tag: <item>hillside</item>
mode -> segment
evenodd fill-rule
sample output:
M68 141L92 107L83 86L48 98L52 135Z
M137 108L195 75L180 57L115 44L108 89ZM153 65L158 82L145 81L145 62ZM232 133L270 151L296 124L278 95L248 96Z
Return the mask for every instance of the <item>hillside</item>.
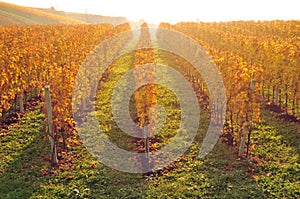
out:
M38 10L45 12L61 16L78 20L83 21L87 23L94 24L106 23L114 25L117 25L126 23L129 21L124 17L113 17L98 15L91 14L77 13L70 12L58 11L53 8L45 9L42 8Z
M11 4L2 2L0 2L0 25L6 26L15 25L37 25L58 24L81 24L86 22L84 22L79 20L66 17L42 11L38 9L30 8Z

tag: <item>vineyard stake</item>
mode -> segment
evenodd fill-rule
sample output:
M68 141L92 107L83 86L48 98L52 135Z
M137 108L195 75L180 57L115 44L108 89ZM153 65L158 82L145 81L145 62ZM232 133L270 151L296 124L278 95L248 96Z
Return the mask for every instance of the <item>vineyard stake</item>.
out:
M47 117L48 127L49 139L51 146L51 165L53 166L57 164L58 164L57 153L56 145L54 137L54 132L52 116L51 95L50 97L50 88L49 86L45 86L45 95L46 103Z
M250 143L251 135L253 128L253 113L252 98L252 92L255 90L256 86L256 79L251 79L250 88L250 108L251 106L250 114L251 118L250 119L250 125L248 135L247 150L246 154L246 158L248 158L249 154Z
M20 113L22 113L24 112L24 99L23 95L24 97L24 92L22 92L19 97L19 107L20 111L19 109Z
M148 127L146 126L145 125L143 129L145 137L144 143L145 141L145 151L147 159L148 164L149 162L149 151L150 153L149 146L149 138Z
M246 132L245 127L245 125L242 129L243 132L242 135L241 139L240 144L239 150L238 157L241 157L243 155L244 151L244 150L246 139L245 130Z

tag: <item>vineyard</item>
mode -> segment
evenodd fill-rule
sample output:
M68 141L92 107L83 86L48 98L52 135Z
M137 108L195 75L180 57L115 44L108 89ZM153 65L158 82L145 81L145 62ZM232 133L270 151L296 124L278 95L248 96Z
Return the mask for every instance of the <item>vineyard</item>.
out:
M175 24L161 23L154 32L144 22L139 30L132 30L129 24L115 26L107 24L91 25L71 25L21 26L0 27L0 128L0 196L4 198L300 198L300 163L299 159L300 143L300 21L294 21L238 21L219 23L205 23L183 22Z

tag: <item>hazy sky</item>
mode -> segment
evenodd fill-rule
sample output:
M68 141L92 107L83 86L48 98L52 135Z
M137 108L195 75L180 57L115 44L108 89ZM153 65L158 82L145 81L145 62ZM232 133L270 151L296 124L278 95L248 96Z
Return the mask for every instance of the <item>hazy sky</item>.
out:
M195 21L198 19L201 21L218 21L241 20L269 20L280 19L285 20L292 19L296 19L300 20L300 0L204 0L122 0L2 0L4 1L20 5L35 7L41 7L48 8L53 6L58 10L98 14L110 16L124 16L131 20L136 21L143 19L150 23L158 23L162 21L170 22L174 23L180 21Z

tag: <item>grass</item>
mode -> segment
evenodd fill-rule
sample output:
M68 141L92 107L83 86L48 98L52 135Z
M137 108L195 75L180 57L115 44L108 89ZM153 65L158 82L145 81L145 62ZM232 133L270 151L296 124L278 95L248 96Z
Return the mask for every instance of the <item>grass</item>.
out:
M255 127L255 130L253 135L254 149L252 153L257 159L255 169L257 182L263 189L267 198L299 198L300 194L300 160L299 156L300 148L300 128L299 124L282 121L276 118L269 112L263 110L262 115L263 121Z
M46 161L49 148L48 142L43 141L44 134L43 127L43 114L38 111L34 111L23 118L18 124L11 128L6 136L1 141L1 157L5 157L5 161L1 161L0 193L2 198L127 198L155 198L174 197L181 198L188 197L221 198L239 198L239 196L254 196L260 192L254 180L248 177L244 163L236 161L230 154L226 146L220 142L211 154L204 160L194 160L192 156L197 155L199 147L197 143L194 143L188 154L183 156L187 159L182 159L174 163L175 169L160 177L156 176L151 176L145 179L142 175L125 173L114 170L99 163L82 145L71 147L67 154L67 158L61 161L60 169L54 169L49 167L49 162ZM207 116L203 115L203 120L207 120ZM204 125L202 131L205 131L205 124Z
M40 154L45 153L46 143L42 141L43 135L43 128L42 121L44 117L40 112L36 111L28 114L17 124L13 126L8 130L8 134L1 138L1 146L0 150L1 158L0 172L1 170L0 187L1 198L8 198L29 197L31 191L38 187L40 172L47 167L45 161L40 158Z
M126 196L132 196L140 194L143 189L142 176L128 174L116 171L98 163L82 145L71 147L67 153L67 157L60 162L60 167L55 169L49 166L48 157L50 153L48 141L44 141L44 114L37 110L25 116L20 122L9 129L7 135L1 138L1 144L0 153L1 157L0 170L0 192L1 198L87 198L118 198Z

